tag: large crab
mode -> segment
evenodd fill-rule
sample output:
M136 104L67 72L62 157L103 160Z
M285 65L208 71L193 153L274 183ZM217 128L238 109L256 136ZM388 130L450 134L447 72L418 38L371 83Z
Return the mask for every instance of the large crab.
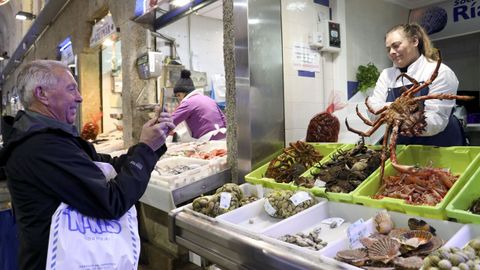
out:
M419 91L429 86L437 77L439 68L441 64L441 58L440 51L438 51L439 58L435 70L429 79L422 84L418 83L416 80L405 73L400 74L395 80L404 77L414 84L413 86L406 90L393 102L376 111L371 108L368 103L368 96L364 101L369 112L380 116L377 120L373 122L368 119L360 113L357 106L356 110L357 114L362 120L366 124L372 127L368 131L364 132L351 128L348 124L347 118L345 120L346 126L348 130L364 137L370 137L382 124L386 124L386 130L383 138L383 142L381 162L381 182L384 174L384 166L386 158L386 148L388 139L390 136L390 157L392 165L396 170L402 173L409 173L411 174L418 173L418 169L413 166L400 165L397 160L396 153L396 142L399 131L414 136L419 136L424 130L426 126L425 113L423 108L419 102L431 99L450 100L456 99L463 100L470 100L475 97L469 96L463 96L441 93L433 94L429 94L422 96L413 96Z

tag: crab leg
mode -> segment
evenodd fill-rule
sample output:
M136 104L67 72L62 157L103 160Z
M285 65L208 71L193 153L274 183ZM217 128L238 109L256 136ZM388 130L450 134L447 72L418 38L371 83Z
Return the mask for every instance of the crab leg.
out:
M361 136L368 137L372 135L384 122L384 117L380 117L372 128L366 132L359 131L350 127L348 123L347 118L345 118L345 123L348 130L357 134Z
M422 101L430 99L438 99L442 100L444 99L451 100L455 99L467 101L476 98L472 96L462 96L449 94L439 93L437 94L431 94L424 96L416 97L415 96L414 101Z
M396 141L398 136L399 126L402 124L397 121L393 129L390 140L390 157L392 165L398 172L412 174L417 172L418 171L415 166L402 165L398 164L398 162L396 154Z
M386 159L386 148L389 134L391 125L387 125L385 134L384 134L382 146L381 163L381 167L380 180L381 186L384 185L383 179L384 173L384 167Z
M398 77L397 75L396 82L399 78L403 77L407 78L409 81L413 83L413 86L409 89L408 89L401 94L401 96L405 96L409 94L413 89L416 89L416 87L420 86L419 82L417 81L413 78L407 74L405 73L401 73Z
M413 88L407 91L407 95L410 97L413 97L413 95L422 89L423 89L429 85L435 80L438 75L438 72L441 65L442 60L440 50L437 50L439 59L438 59L436 67L430 78L425 82L421 85L415 88Z
M356 112L359 117L364 123L370 126L374 126L375 124L378 120L374 122L372 122L360 113L359 109L358 108L358 104L356 107Z
M368 103L368 98L369 98L368 96L365 100L365 104L369 112L375 115L377 115L385 111L386 109L387 111L388 106L389 105L387 105L380 109L376 111L372 109Z

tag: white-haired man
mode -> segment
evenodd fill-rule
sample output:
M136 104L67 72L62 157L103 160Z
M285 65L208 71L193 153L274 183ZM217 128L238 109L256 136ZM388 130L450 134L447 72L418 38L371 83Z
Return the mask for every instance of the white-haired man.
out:
M2 129L4 147L0 153L0 165L5 167L14 210L19 230L20 245L19 256L19 269L45 269L51 217L62 201L85 215L98 218L115 219L120 217L129 210L134 203L138 201L146 189L151 173L157 161L166 150L164 142L169 130L175 128L169 115L163 112L159 118L150 120L143 126L139 142L128 150L128 153L117 158L102 154L98 154L90 143L80 138L74 123L78 108L82 100L77 84L68 67L57 61L49 60L35 60L25 65L17 77L17 86L24 111L19 111L15 118L8 116L3 118ZM119 174L113 180L107 181L101 170L95 165L94 161L109 162Z

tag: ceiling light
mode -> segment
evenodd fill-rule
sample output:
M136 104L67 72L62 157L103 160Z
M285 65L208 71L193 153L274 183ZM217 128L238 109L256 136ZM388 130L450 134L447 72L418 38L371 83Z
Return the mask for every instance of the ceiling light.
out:
M19 20L32 20L36 18L37 17L33 14L29 12L21 11L20 11L16 14L15 18Z
M172 0L170 4L177 7L183 6L193 1L191 0Z

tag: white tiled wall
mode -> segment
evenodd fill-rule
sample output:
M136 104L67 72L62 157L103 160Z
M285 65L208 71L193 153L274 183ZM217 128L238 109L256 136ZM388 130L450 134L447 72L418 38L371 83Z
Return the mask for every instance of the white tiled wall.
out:
M210 90L212 78L215 74L224 74L223 51L223 22L220 20L202 16L194 15L190 15L190 24L187 17L186 17L171 24L159 30L160 33L170 36L176 39L177 47L177 52L183 65L188 69L192 69L196 71L206 72L209 85L205 90ZM168 46L163 46L159 49L166 55L170 55L170 50Z
M289 0L282 0L282 16L284 59L285 115L286 144L293 141L305 138L309 121L316 114L324 111L332 93L337 93L341 100L348 103L347 98L347 80L355 81L355 76L358 65L374 62L380 70L391 65L386 55L384 41L385 32L395 24L406 23L408 18L408 9L396 5L385 1L371 0L330 0L330 7L332 11L332 19L340 24L342 48L340 52L335 54L323 53L320 60L320 72L315 72L315 78L299 77L292 63L292 46L294 42L308 44L308 34L317 30L318 17L329 17L329 7L317 4L310 0L297 1ZM353 103L336 114L340 121L341 127L339 138L340 142L352 143L358 141L358 136L346 130L344 120L347 115L352 118L356 117L354 108L357 102ZM293 2L298 7L302 6L305 8L287 9ZM352 123L356 125L359 121L352 119ZM363 130L364 126L357 126Z
M332 89L333 81L333 77L326 78L332 76L331 71L326 71L325 67L331 68L332 64L331 58L321 56L321 62L325 64L320 66L320 72L315 72L315 78L298 76L298 72L293 65L293 44L296 43L308 44L308 34L317 31L318 15L328 18L329 11L327 7L316 4L312 1L305 0L301 1L286 0L282 2L282 30L283 42L284 76L285 116L285 137L286 143L304 138L306 135L306 130L309 120L316 114L325 110L325 89L328 91Z

